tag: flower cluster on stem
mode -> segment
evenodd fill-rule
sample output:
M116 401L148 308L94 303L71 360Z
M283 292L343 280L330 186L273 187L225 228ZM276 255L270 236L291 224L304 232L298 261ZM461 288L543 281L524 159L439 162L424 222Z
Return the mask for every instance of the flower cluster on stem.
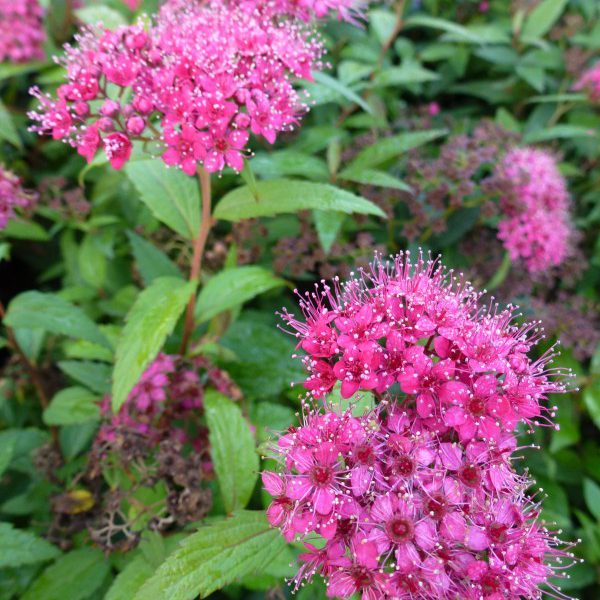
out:
M540 517L540 502L528 490L533 482L513 467L517 426L552 425L553 407L547 407L547 394L566 391L551 367L552 349L535 361L527 355L544 335L538 324L517 325L513 308L482 307L479 294L465 281L435 260L419 257L414 262L408 253L385 260L377 257L369 269L345 283L322 284L314 292L299 296L303 320L284 311L283 318L295 330L309 375L304 384L314 399L304 402L303 423L284 432L273 449L281 464L280 473L263 473L263 484L274 499L267 512L270 523L280 528L286 539L304 539L307 549L295 581L296 588L317 573L326 579L328 597L347 598L358 592L363 600L458 598L485 600L541 598L540 586L549 586L557 597L563 596L550 580L575 561L568 545L561 543ZM343 398L370 393L379 403L360 417L325 398L338 384ZM315 408L318 398L324 398L324 408Z
M0 0L0 62L21 63L36 60L44 60L43 44L46 37L43 24L43 10L38 0Z
M241 172L250 132L273 144L280 133L291 130L309 107L291 82L294 78L311 79L313 70L321 68L322 45L310 29L297 19L277 17L268 1L264 4L251 2L232 3L214 0L208 2L168 2L149 24L122 26L113 31L98 27L85 29L76 36L77 46L67 46L65 57L58 60L67 70L67 82L58 88L56 98L49 97L36 88L31 91L39 101L39 107L29 115L35 122L32 130L72 144L89 162L102 149L114 169L121 169L131 157L134 140L144 144L145 148L160 155L167 165L178 167L191 176L201 163L208 172L221 171L227 166Z
M38 199L38 194L24 189L20 178L13 173L5 169L0 164L0 230L4 229L7 225L9 220L13 219L16 215L16 211L27 210L34 207Z

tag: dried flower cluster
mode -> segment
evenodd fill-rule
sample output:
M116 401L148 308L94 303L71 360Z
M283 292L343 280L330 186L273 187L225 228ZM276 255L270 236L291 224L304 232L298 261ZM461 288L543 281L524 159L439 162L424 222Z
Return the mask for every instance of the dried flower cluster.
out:
M526 493L532 482L515 471L511 456L518 445L513 433L520 423L530 427L551 423L554 408L544 405L548 394L565 391L563 383L552 380L551 351L535 361L526 355L543 335L536 324L516 326L512 309L482 308L472 287L431 259L412 262L408 253L387 262L378 258L360 277L301 296L300 304L305 318L300 321L285 311L283 317L296 332L309 375L304 384L316 399L324 396L340 381L342 397L349 398L360 390L371 390L380 404L360 417L325 404L325 412L305 407L304 422L282 434L274 451L282 463L282 473L264 473L263 482L274 500L268 511L270 523L281 528L287 539L321 536L324 544L308 545L295 581L297 586L317 573L326 578L329 597L349 598L358 591L363 600L402 598L465 598L473 600L541 598L541 590L573 557L539 517L540 505Z
M270 3L258 4L252 2L230 3L215 0L205 3L175 1L166 4L148 28L140 24L120 27L114 31L103 29L85 29L77 37L78 47L67 47L66 55L58 61L66 67L68 81L58 88L56 100L34 88L31 93L39 99L39 108L29 115L36 122L32 130L71 143L89 162L101 148L114 168L119 170L130 159L134 141L142 142L152 151L159 153L166 164L179 167L192 176L200 162L210 172L220 171L227 165L238 171L243 170L243 159L250 132L273 143L280 133L291 130L308 107L292 84L292 78L310 79L313 70L321 68L322 45L299 20L277 18Z
M161 353L157 357L144 372L140 380L132 390L118 414L112 415L110 409L110 397L105 397L102 402L102 412L110 421L102 426L98 435L98 443L114 440L122 430L133 431L156 444L165 439L182 443L191 443L195 449L207 447L207 429L200 424L205 386L211 385L220 392L233 398L239 398L239 391L226 373L213 365L205 358L200 356L187 361L178 356Z
M0 230L4 229L7 225L9 220L13 219L16 215L16 211L32 209L37 201L38 197L36 193L24 190L20 178L13 173L5 169L0 164Z
M38 0L0 0L0 62L22 63L34 60L44 60L43 44L46 38L43 23L43 10Z
M498 236L503 242L512 260L522 260L528 271L533 273L546 270L563 262L569 253L572 228L569 212L570 199L565 180L559 172L554 157L547 152L530 147L514 148L508 152L499 166L499 170L503 177L512 182L514 192L501 198L500 205L503 216L498 226Z

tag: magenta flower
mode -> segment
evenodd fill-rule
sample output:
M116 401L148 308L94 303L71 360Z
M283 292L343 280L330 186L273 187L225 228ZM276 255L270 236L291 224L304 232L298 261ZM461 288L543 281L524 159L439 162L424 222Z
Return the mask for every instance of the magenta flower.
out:
M452 432L440 436L413 409L389 399L359 418L326 406L324 413L314 409L304 414L303 424L282 435L274 451L281 465L279 473L263 473L264 486L274 499L267 512L270 523L280 529L287 540L304 539L307 550L299 556L301 565L294 581L296 588L317 574L325 579L329 598L350 598L355 594L369 600L460 598L492 600L540 599L542 585L558 593L550 578L562 577L564 568L575 562L568 544L564 544L538 520L540 506L525 493L531 482L514 471L510 456L516 442L512 434L492 448L482 441L460 442ZM358 469L369 468L372 475L363 480L355 478ZM501 466L506 474L503 485L497 485L497 474Z
M38 201L38 194L33 192L24 190L20 178L0 165L0 230L4 229L7 225L8 221L15 218L17 212L32 209Z
M573 229L569 212L570 199L565 180L559 172L554 158L546 152L532 148L516 148L507 153L499 167L502 177L513 183L513 195L501 199L501 209L504 215L498 226L498 237L504 244L512 260L522 260L528 270L532 273L540 272L561 264L571 251L570 240Z
M137 140L161 149L163 161L192 175L201 163L210 172L223 170L226 165L239 172L243 169L250 132L273 143L281 133L292 130L309 107L292 84L293 77L311 79L313 70L322 68L323 46L308 28L291 16L283 17L271 3L209 1L205 2L172 0L164 5L151 23L119 27L114 31L86 27L76 38L77 46L67 48L65 56L58 61L66 67L67 81L58 88L56 100L44 95L36 87L31 92L39 101L38 109L29 114L34 122L32 130L68 142L90 162L99 148L104 150L113 168L120 169L130 159L133 142Z
M535 362L527 356L541 338L535 325L515 325L512 311L493 308L486 311L479 308L479 294L458 278L451 278L437 261L419 259L413 263L408 254L397 256L393 262L385 263L378 259L358 279L303 295L299 302L305 318L301 321L286 311L283 316L294 331L309 375L303 384L315 398L322 398L340 381L342 397L349 398L361 390L373 391L380 396L396 385L423 419L441 432L455 431L461 441L486 440L491 444L498 443L504 433L513 431L520 424L550 423L553 409L545 404L549 394L564 391L564 384L552 379L546 367L552 356L551 352Z
M38 0L0 0L0 62L6 62L19 63L44 59L43 43L46 37L43 22L43 10Z
M600 102L600 62L597 62L590 68L584 72L574 85L573 89L577 91L583 90L586 91L589 97L592 102Z

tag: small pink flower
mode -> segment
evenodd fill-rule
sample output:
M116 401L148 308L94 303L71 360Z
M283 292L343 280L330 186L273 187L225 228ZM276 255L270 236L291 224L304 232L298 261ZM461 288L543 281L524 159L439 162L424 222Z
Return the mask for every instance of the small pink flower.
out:
M103 138L102 142L103 144L105 153L111 165L114 169L119 170L124 166L131 156L132 148L131 142L128 136L119 132L112 133Z

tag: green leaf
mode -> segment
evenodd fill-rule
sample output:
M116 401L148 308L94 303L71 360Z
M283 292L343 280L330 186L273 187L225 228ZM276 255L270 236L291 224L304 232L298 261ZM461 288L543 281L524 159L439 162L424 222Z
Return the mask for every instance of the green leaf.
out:
M200 323L207 321L222 312L234 308L271 289L285 285L285 281L277 277L267 270L258 266L243 266L224 270L212 277L204 286L199 295L195 314Z
M426 27L443 31L452 34L457 38L471 43L480 44L484 44L487 42L486 38L456 23L447 20L426 15L421 15L417 14L408 18L404 21L404 27L408 29L412 27Z
M110 393L110 382L111 370L109 365L90 361L61 361L57 364L61 370L69 376L98 394L102 395Z
M191 600L198 596L202 598L250 573L259 573L286 547L278 531L270 528L263 513L258 511L241 511L230 518L202 527L199 531L185 539L177 550L171 554L155 574L141 589L133 600Z
M368 214L385 217L385 213L373 203L363 198L331 185L300 181L282 179L259 182L256 187L258 194L258 201L253 195L250 189L246 186L234 190L226 195L218 204L214 213L215 218L235 222L245 219L274 215L284 213L293 213L301 210L316 209L349 213Z
M402 180L383 171L379 171L374 169L349 168L342 171L337 178L362 184L401 190L407 192L411 192L412 188Z
M573 125L557 125L549 128L536 130L527 133L524 137L524 142L529 144L546 141L554 139L571 138L597 138L597 133L588 127Z
M7 325L14 328L41 329L56 334L63 335L77 339L83 339L111 348L110 343L91 319L79 308L69 302L54 294L31 291L17 295L9 305L5 321Z
M168 335L170 335L191 296L195 292L196 282L185 282L180 279L168 277L161 277L153 281L151 285L140 293L126 318L126 324L122 332L117 345L115 367L113 376L112 399L113 412L117 412L125 401L129 393L151 361L155 358L162 347Z
M367 412L371 411L375 405L375 400L372 393L364 390L356 393L351 397L346 399L341 396L341 384L338 382L326 397L326 402L337 408L339 412L344 412L351 408L353 416L362 416Z
M18 148L22 148L22 143L12 119L4 104L0 100L0 140L6 140Z
M16 442L14 438L8 438L4 444L0 445L0 479L10 464L12 460L14 450Z
M205 414L209 430L209 438L213 463L226 511L230 513L246 506L252 494L257 480L259 465L259 458L255 448L255 441L248 422L242 415L240 408L225 396L213 391L208 391L204 399Z
M2 242L1 244L0 242L0 263L4 260L8 260L10 257L11 246L10 244L6 242Z
M336 79L322 72L318 71L314 73L314 81L336 92L346 99L353 103L358 105L365 113L374 114L373 110L367 102L353 90Z
M174 168L168 168L162 161L154 159L129 162L125 168L127 174L140 194L141 198L156 218L170 227L175 231L188 239L194 239L198 234L200 223L200 198L198 186L195 179L188 176L178 169Z
M89 548L83 548L66 553L53 564L46 568L22 597L21 600L84 600L90 597L101 585L109 573L110 567L108 562L100 550Z
M319 240L324 251L328 254L339 233L346 215L342 213L330 211L314 210L313 217Z
M326 181L330 178L326 163L320 158L305 153L292 150L282 150L268 153L264 152L260 152L255 155L249 163L251 162L252 171L263 179L275 179L283 177L294 176L303 177L310 180L317 181ZM256 187L256 180L254 184Z
M401 66L388 68L380 72L374 79L374 85L377 87L383 87L407 85L411 84L428 82L437 80L439 77L435 72L425 68L414 62L405 61Z
M596 427L600 429L600 379L597 379L583 389L582 395L585 405L590 416L596 425Z
M127 233L133 252L136 263L144 284L147 286L158 277L182 277L181 271L164 253L149 242L129 230Z
M49 439L48 433L34 427L21 429L8 429L0 432L0 447L11 445L13 449L8 468L12 470L38 477L39 473L33 464L32 458L33 452L39 448Z
M529 40L541 38L549 31L559 18L563 12L567 4L568 0L544 0L534 8L525 20L521 34L522 39Z
M600 486L591 479L585 478L583 485L583 491L586 504L589 510L596 519L598 521L600 521Z
M75 11L75 15L82 23L93 26L100 23L109 29L115 29L122 25L126 25L127 22L123 15L119 12L106 6L89 6L91 7L80 8Z
M552 94L533 96L527 99L525 103L527 104L532 103L551 103L574 102L587 102L587 96L582 93L564 93L560 94Z
M37 223L16 218L17 219L11 219L3 231L3 235L10 238L31 240L38 241L48 241L50 238L44 229Z
M294 338L279 331L274 326L255 321L246 317L231 324L221 341L223 346L237 354L238 361L227 364L227 370L241 387L245 395L250 398L265 398L277 395L290 387L290 382L303 380L305 376L304 369L301 363L291 357L294 351ZM248 340L252 340L252 344L248 344Z
M45 540L28 531L13 528L11 524L2 522L0 525L0 568L14 567L48 561L60 555L60 551L54 546Z
M99 247L98 238L93 235L89 234L84 237L78 253L78 267L80 275L84 282L97 289L101 289L104 285L107 272L107 261L106 257Z
M427 131L418 131L405 133L395 136L379 140L374 144L364 149L356 156L342 173L370 169L399 156L407 151L423 145L447 134L447 130L429 130Z
M70 425L79 424L100 417L100 412L98 404L98 398L87 389L80 387L69 387L58 392L52 399L49 406L44 410L43 417L44 422L48 425Z
M155 572L156 568L149 564L143 556L138 556L130 562L116 578L106 594L104 600L131 600L147 580L149 580Z

